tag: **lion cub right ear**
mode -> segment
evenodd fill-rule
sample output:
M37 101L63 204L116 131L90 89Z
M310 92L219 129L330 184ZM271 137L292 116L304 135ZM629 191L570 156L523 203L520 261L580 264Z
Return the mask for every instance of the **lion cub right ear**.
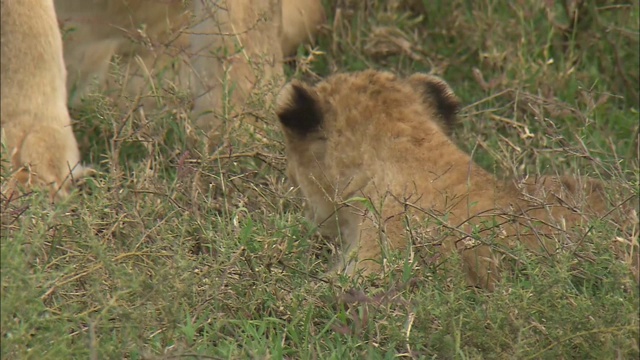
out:
M411 87L417 91L423 99L423 103L438 115L439 124L442 130L449 136L457 124L457 115L460 105L460 101L451 88L444 80L436 76L419 73L416 73L407 78L407 80Z
M317 92L309 86L297 80L294 80L284 86L277 96L276 105L276 113L283 128L299 136L305 136L315 132L321 128L323 121L323 116Z

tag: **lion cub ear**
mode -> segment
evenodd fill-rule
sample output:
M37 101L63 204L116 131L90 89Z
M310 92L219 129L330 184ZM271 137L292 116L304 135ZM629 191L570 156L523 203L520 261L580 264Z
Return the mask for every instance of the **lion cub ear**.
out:
M294 80L284 86L278 95L276 102L276 113L283 127L300 136L305 136L316 131L321 127L323 120L321 109L317 93L314 89L303 83L296 80Z
M424 103L438 114L440 127L449 135L457 124L457 115L460 105L460 101L451 88L444 80L436 76L417 73L407 78L408 83L421 95Z

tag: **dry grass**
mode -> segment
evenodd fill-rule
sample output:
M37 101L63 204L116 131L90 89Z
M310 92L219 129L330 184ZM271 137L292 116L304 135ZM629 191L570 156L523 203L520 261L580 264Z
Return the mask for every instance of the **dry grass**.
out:
M188 116L188 98L174 91L164 91L158 110L138 109L136 100L96 94L74 111L78 137L87 161L97 166L100 173L65 202L52 207L41 192L2 201L2 303L2 359L117 358L137 359L300 358L308 359L389 358L638 358L639 290L627 268L609 245L612 235L637 244L637 235L622 234L605 221L594 223L579 251L544 260L522 254L524 270L508 277L495 293L489 294L465 287L463 275L455 271L443 272L418 255L411 262L403 253L389 262L398 269L384 285L343 279L328 283L318 278L326 270L332 247L317 237L302 215L301 199L285 180L283 144L269 105L255 99L256 112L263 121L256 126L229 118L228 136L210 153L189 140L193 131ZM315 50L300 49L298 66L291 75L311 79L337 72L373 67L408 74L419 70L443 75L466 104L454 139L482 165L502 177L575 172L601 178L611 185L612 196L628 193L638 197L639 4L602 1L382 1L326 1L330 19Z

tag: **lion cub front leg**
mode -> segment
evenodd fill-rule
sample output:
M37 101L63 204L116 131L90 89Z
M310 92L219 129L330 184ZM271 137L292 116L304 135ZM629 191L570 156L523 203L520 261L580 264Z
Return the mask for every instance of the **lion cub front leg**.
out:
M361 274L365 276L379 273L382 269L380 261L382 252L380 244L380 233L373 223L368 219L350 219L353 220L340 226L340 231L339 238L341 246L336 263L332 267L331 273L343 273L350 276L357 274Z
M461 251L461 255L463 263L463 268L468 285L486 289L490 291L495 291L495 285L500 279L498 268L498 263L494 256L493 252L488 245L480 245L470 249L465 249Z

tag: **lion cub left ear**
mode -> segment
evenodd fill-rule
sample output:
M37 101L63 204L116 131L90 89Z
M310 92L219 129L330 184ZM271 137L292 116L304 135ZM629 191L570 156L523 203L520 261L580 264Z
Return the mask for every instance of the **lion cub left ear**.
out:
M419 93L427 106L434 110L439 117L439 124L443 131L449 136L457 124L457 115L460 105L460 101L451 88L444 80L436 76L419 73L416 73L407 78L409 85Z
M322 125L323 117L318 95L314 89L299 81L294 80L284 86L277 97L276 104L276 113L284 129L289 130L299 136L305 136L318 130Z

